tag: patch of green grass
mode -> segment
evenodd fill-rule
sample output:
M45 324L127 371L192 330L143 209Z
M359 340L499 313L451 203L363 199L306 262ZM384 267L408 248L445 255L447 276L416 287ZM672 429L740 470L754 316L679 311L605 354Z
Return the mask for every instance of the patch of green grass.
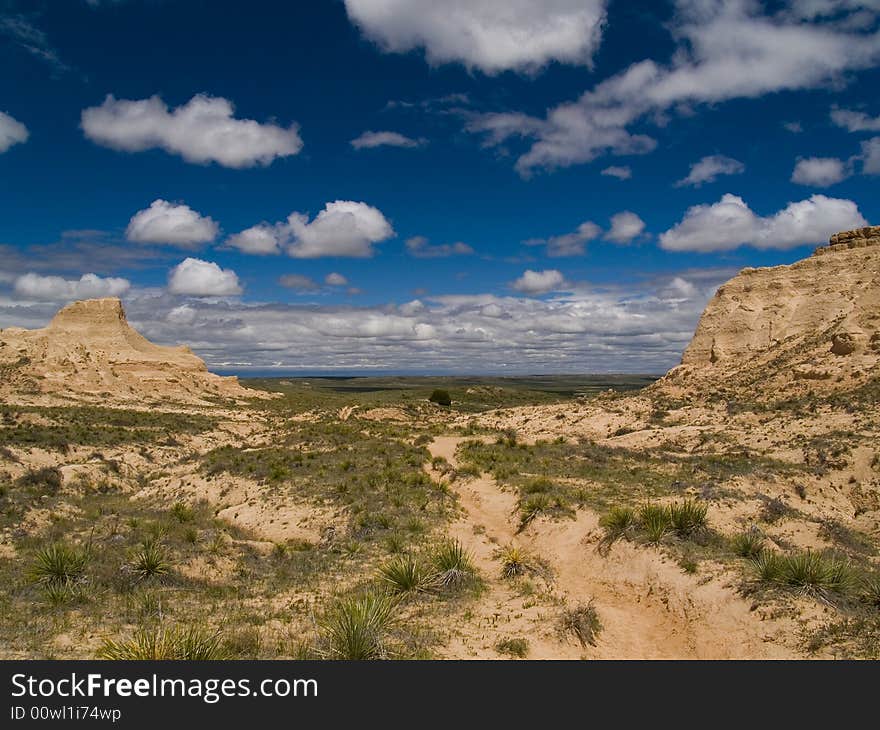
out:
M514 638L505 638L496 643L495 647L497 652L516 658L525 658L529 652L529 643L527 639L520 637Z
M638 526L648 542L654 544L660 543L673 529L671 516L668 508L664 506L648 503L641 507L638 513Z
M601 527L605 530L606 541L612 542L622 537L632 534L637 526L636 512L633 508L626 506L613 506L609 511L600 518L599 523Z
M129 638L120 641L107 639L97 653L98 658L109 660L180 660L195 661L225 659L228 655L223 643L223 636L218 632L213 632L203 628L191 626L181 626L165 627L159 627L142 629Z
M753 527L735 535L730 540L730 545L732 550L737 556L745 558L756 558L764 549L766 540L760 530Z
M705 529L707 525L707 504L691 499L686 499L680 503L674 503L667 508L671 527L680 538L688 539L699 531Z

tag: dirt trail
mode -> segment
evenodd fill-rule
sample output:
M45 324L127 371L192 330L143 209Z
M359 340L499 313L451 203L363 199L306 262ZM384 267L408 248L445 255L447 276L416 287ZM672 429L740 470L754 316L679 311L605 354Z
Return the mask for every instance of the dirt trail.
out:
M656 550L620 541L604 556L597 549L601 535L596 514L581 509L574 520L561 521L535 520L524 532L516 534L516 495L503 489L489 475L451 482L465 513L449 530L472 554L487 583L487 591L476 611L476 620L460 627L446 649L451 658L498 656L494 646L500 638L519 636L529 638L531 658L779 658L799 657L796 650L782 643L786 635L794 635L795 623L762 619L734 590L723 585L723 575L708 579L683 573L680 567ZM551 566L554 575L538 595L525 595L513 583L500 578L500 563L494 555L499 547L515 543ZM581 648L579 644L560 637L556 631L557 618L564 606L573 606L593 599L604 628L595 647ZM463 437L440 436L427 447L433 457L442 456L454 467L458 466L456 450Z

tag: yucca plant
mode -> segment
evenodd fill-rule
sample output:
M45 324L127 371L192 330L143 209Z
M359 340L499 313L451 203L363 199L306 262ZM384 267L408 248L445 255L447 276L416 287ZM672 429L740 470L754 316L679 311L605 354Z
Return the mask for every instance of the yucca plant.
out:
M687 539L707 526L707 504L691 499L686 499L682 502L674 504L668 507L669 518L672 528L680 538Z
M327 643L327 653L330 658L346 660L371 660L387 658L386 634L394 621L397 602L387 594L373 591L361 595L340 599L319 622L319 628Z
M660 543L672 528L671 520L669 510L665 507L649 503L644 505L639 511L639 526L645 534L649 543Z
M37 551L35 562L30 571L31 578L36 582L47 584L65 584L72 583L83 575L90 558L90 550L86 548L71 547L63 543L54 543Z
M227 658L227 654L223 647L223 639L220 632L213 632L197 627L160 627L141 630L128 639L120 641L107 639L97 653L99 658L111 660L215 660Z
M870 605L880 608L880 575L876 574L872 574L863 577L859 587L859 596L862 601Z
M731 540L731 548L736 555L746 558L754 558L764 549L765 543L765 539L762 533L757 529L753 527L732 537Z
M426 590L428 582L428 578L419 562L414 556L407 554L401 554L392 558L379 568L378 575L380 581L386 589L395 594L405 594L413 592L420 592Z
M502 575L504 578L511 579L525 574L529 570L529 566L525 552L519 546L511 545L504 548L499 552L499 556L502 567Z
M157 539L150 539L143 542L141 546L134 556L132 563L132 569L139 580L145 580L154 577L165 575L170 571L171 566L165 549Z
M560 628L563 633L569 633L575 636L584 649L588 645L595 646L597 637L603 628L592 599L589 603L579 605L573 608L565 609L560 618Z
M635 510L630 507L624 506L614 506L605 514L600 518L599 523L601 527L605 530L605 540L611 542L632 533L636 526L636 515Z
M853 586L854 580L852 568L846 559L807 550L787 556L783 559L781 579L787 585L798 588L805 592L823 594L829 592L844 593Z
M442 588L456 588L475 583L477 579L477 572L468 553L457 539L447 539L440 543L431 556L431 562L435 575L434 582Z
M781 582L783 574L783 560L781 556L771 550L763 549L751 559L757 573L759 579L764 582Z
M524 500L520 501L520 520L518 532L522 532L535 519L541 514L549 509L551 505L551 499L545 492L539 492L530 495Z

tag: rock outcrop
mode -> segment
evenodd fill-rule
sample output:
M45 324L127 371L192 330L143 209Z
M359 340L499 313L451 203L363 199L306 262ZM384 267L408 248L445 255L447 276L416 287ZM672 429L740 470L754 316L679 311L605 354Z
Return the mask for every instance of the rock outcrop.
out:
M788 266L744 270L720 287L704 311L692 341L683 354L682 363L659 381L659 387L676 386L688 389L754 388L756 397L791 394L805 390L824 391L849 389L878 376L880 333L880 227L869 227L835 234L828 246L817 249L814 255Z
M235 378L221 377L208 372L205 363L186 346L166 347L153 344L128 324L121 301L115 297L74 302L59 311L46 328L33 330L11 327L0 331L0 394L40 396L107 403L118 402L148 404L169 403L207 403L209 399L259 397L259 392L243 388Z

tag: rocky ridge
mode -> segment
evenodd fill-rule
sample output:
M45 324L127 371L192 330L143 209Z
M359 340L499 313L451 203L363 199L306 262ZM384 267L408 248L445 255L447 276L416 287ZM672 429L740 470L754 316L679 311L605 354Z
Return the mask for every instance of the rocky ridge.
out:
M128 323L121 301L115 297L75 302L61 309L46 328L31 330L12 327L0 331L0 394L7 398L13 395L98 402L119 402L147 404L181 403L200 404L216 398L233 399L258 397L259 393L242 387L235 378L221 377L208 372L205 363L186 346L170 347L155 345L145 338Z

